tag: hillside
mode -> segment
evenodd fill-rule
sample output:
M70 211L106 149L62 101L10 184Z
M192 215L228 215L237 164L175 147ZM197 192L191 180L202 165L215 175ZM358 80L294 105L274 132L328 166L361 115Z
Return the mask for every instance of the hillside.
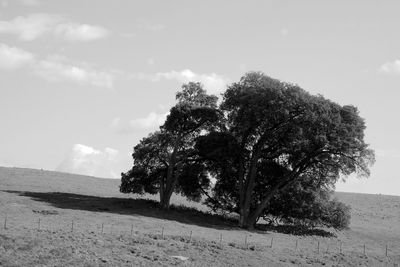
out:
M28 169L0 167L0 266L100 266L158 266L162 265L203 266L385 266L393 266L400 263L400 197L392 196L344 193L335 193L338 199L352 206L352 220L350 229L342 232L329 231L335 236L327 237L306 233L302 236L286 234L274 229L267 231L248 232L237 228L234 224L215 216L187 208L176 208L168 213L158 210L151 200L157 198L150 195L147 200L119 193L119 180L105 179L56 172ZM188 202L179 196L174 196L172 200L173 204L194 208L201 211L207 211L201 204Z

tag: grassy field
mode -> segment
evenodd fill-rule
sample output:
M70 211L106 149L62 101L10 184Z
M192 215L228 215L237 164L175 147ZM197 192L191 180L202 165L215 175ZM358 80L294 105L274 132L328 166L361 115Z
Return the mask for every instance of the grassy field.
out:
M304 232L300 235L288 234L290 228L279 228L250 232L237 228L233 222L207 213L207 209L199 203L189 202L179 196L173 196L172 202L176 206L168 213L158 209L154 201L157 197L140 198L136 196L122 194L118 192L119 180L105 179L39 170L0 167L0 266L208 266L400 266L400 197L391 196L344 193L336 193L338 199L352 206L352 220L350 230L339 232L329 230Z

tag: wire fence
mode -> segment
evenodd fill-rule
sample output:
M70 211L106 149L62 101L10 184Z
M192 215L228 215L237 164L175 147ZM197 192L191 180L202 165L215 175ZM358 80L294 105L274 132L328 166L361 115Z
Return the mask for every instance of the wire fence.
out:
M134 222L128 223L118 222L109 223L105 222L94 224L86 224L79 220L56 219L45 216L34 216L31 221L21 221L6 214L3 219L3 226L1 227L3 231L16 230L31 230L54 232L60 230L72 233L94 233L104 235L122 236L134 238L138 234L163 239L178 237L183 241L190 243L196 239L204 239L222 249L227 246L248 250L284 250L298 253L333 254L352 254L368 256L371 255L382 257L393 262L393 266L400 266L400 244L386 242L382 244L358 243L354 241L348 242L327 238L305 238L294 236L290 236L290 238L280 238L276 236L267 237L263 237L261 242L260 237L256 238L250 232L245 232L238 237L232 238L229 232L216 230L211 237L205 237L194 230L182 231L171 230L164 226L146 229L143 225L139 226Z

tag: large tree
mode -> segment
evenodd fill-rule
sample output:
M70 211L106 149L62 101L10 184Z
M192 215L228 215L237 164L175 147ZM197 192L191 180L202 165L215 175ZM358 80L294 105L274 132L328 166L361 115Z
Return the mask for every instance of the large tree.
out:
M246 228L253 228L257 220L267 208L272 198L297 182L311 177L321 186L333 186L337 180L355 172L361 175L369 176L369 166L374 160L374 153L364 141L365 123L354 106L348 105L342 106L320 96L311 95L296 85L282 82L258 72L253 72L245 75L240 81L229 86L225 94L219 109L225 114L224 127L198 139L196 146L199 154L206 160L208 169L217 178L214 190L215 201L229 210L240 213L239 226Z
M195 83L191 82L182 86L182 90L176 94L177 104L171 108L166 120L159 130L142 139L139 144L134 147L134 151L132 155L134 160L132 169L126 173L122 173L120 191L124 193L137 193L141 194L146 193L154 194L159 193L160 197L160 206L164 209L168 209L170 204L170 199L173 192L179 192L191 199L195 200L199 200L202 192L208 189L209 183L209 178L203 165L194 150L195 139L202 133L206 133L210 129L215 126L221 117L217 109L217 97L212 95L208 95L200 83Z

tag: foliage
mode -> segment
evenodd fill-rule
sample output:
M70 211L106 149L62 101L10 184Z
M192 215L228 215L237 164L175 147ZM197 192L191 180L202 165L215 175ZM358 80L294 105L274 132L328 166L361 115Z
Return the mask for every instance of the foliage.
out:
M327 203L327 206L325 212L322 216L322 221L324 221L326 226L330 226L337 229L344 229L349 227L350 223L351 216L350 213L351 207L341 202L336 199L333 199Z
M374 161L374 153L364 141L365 121L360 117L356 107L349 105L342 106L319 95L311 95L297 85L286 83L269 77L259 72L250 72L241 78L239 82L232 83L224 93L222 103L217 107L217 97L207 95L200 83L189 83L182 86L182 91L176 94L178 103L170 109L170 113L160 130L151 134L135 146L133 155L134 163L132 169L122 175L120 192L131 193L160 193L161 208L168 208L172 192L180 193L194 200L200 200L202 194L206 194L209 198L206 202L210 207L239 214L239 226L251 229L262 215L269 214L290 222L307 222L327 225L338 228L346 227L349 222L349 209L341 203L330 199L332 189L339 178L354 173L364 176L369 176L369 168ZM212 198L208 193L210 186L210 176L215 179L215 184L212 188Z
M364 141L365 122L359 117L357 109L352 106L341 106L321 96L313 96L296 85L285 83L256 72L247 74L237 83L230 85L225 93L220 108L225 115L224 125L219 130L199 138L196 147L200 156L207 162L206 166L216 179L216 183L213 189L214 198L223 208L236 212L240 215L239 226L251 229L275 196L285 193L293 185L309 179L316 185L315 189L332 187L339 178L355 172L365 176L369 176L369 167L374 161L374 153Z
M350 208L336 199L332 199L333 191L326 188L319 188L303 182L294 184L287 189L287 190L276 195L272 198L268 206L263 213L263 218L273 218L286 224L301 225L309 227L323 226L332 227L338 229L344 229L348 227L350 223Z
M216 104L217 98L206 94L200 83L190 83L182 85L182 91L177 93L176 97L179 102L171 108L166 120L159 130L142 139L139 144L134 147L134 151L132 155L134 161L132 169L126 173L122 173L120 191L124 193L136 193L140 194L147 193L153 194L160 193L160 199L161 207L168 209L170 198L173 192L181 193L192 200L200 200L202 192L209 188L209 178L207 175L206 170L198 159L193 147L196 138L203 132L207 132L219 120L220 115L216 108Z

